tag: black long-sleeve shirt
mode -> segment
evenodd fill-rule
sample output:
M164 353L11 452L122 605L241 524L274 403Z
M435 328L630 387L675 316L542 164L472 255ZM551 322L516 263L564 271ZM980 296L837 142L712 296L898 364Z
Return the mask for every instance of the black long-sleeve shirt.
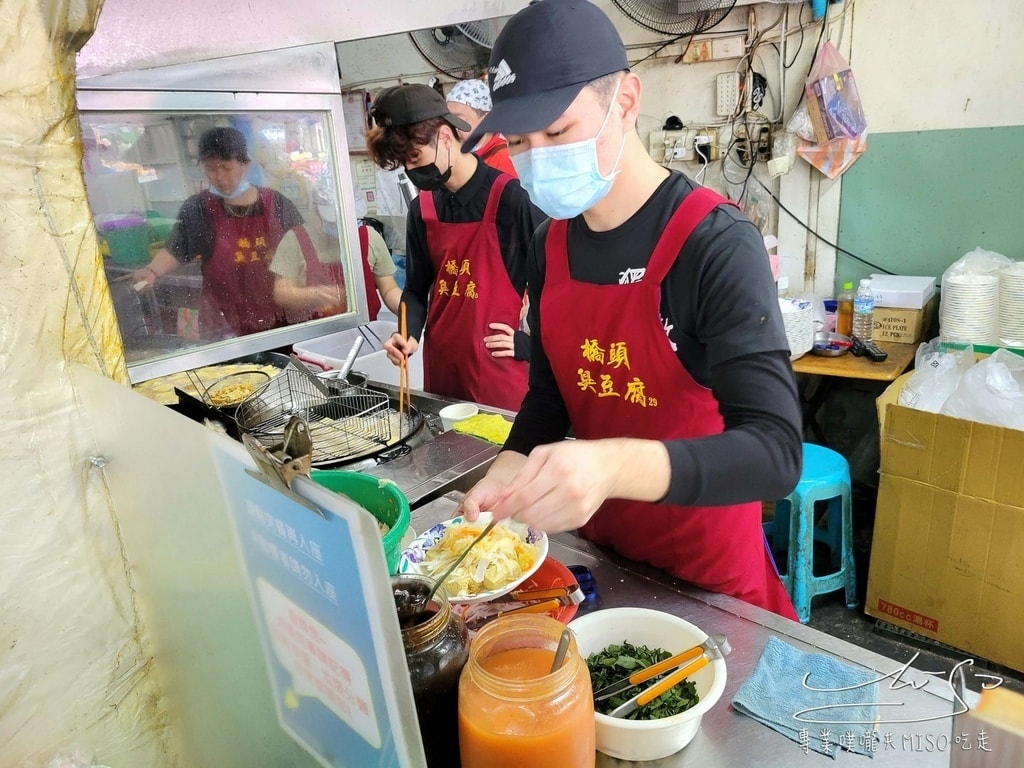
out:
M521 296L526 290L526 254L529 242L538 225L547 217L532 204L517 179L507 182L498 205L495 222L501 257L513 285ZM428 301L436 276L431 259L419 198L411 203L407 223L406 245L407 259L406 284L401 298L406 304L408 333L419 340L426 321ZM479 161L476 171L458 191L453 193L444 188L431 194L439 221L447 223L468 223L482 220L491 188L501 172ZM529 355L529 337L516 333L516 359L527 359Z
M712 388L726 427L721 435L665 441L671 463L671 482L664 502L685 505L716 505L782 498L799 480L802 457L802 425L801 410L784 327L761 233L742 213L728 206L719 206L695 229L662 284L661 312L666 332L685 368L697 383ZM568 223L569 267L573 279L601 285L641 280L653 247L681 200L697 185L682 174L673 173L635 215L613 231L592 232L580 216ZM504 449L527 454L536 446L564 439L572 425L544 349L540 310L545 272L546 223L539 228L528 254L529 322L533 336L529 390Z

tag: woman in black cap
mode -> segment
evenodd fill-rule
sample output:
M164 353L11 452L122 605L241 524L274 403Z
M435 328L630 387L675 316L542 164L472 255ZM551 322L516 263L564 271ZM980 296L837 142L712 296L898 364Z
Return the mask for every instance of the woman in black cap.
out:
M215 340L265 331L286 324L285 314L273 299L274 276L269 269L269 262L285 232L303 224L302 216L292 202L274 189L253 186L247 179L250 160L243 134L233 127L217 127L204 132L198 142L199 162L210 184L208 189L187 199L182 205L177 222L164 246L147 265L134 273L133 278L151 285L161 277L178 269L184 264L199 258L203 277L199 311L200 336L205 340ZM306 257L316 261L316 253L312 251ZM338 286L338 304L341 298L341 290Z
M408 338L395 333L384 345L394 363L417 352L421 333L428 342L424 348L424 388L431 393L517 411L527 387L528 337L517 330L526 284L525 252L528 242L543 217L514 178L463 152L457 131L470 131L470 125L450 112L444 98L427 85L407 84L385 89L374 102L370 113L377 125L367 135L367 148L376 163L386 169L402 168L421 193L411 202L407 223L408 272L402 298L408 314Z

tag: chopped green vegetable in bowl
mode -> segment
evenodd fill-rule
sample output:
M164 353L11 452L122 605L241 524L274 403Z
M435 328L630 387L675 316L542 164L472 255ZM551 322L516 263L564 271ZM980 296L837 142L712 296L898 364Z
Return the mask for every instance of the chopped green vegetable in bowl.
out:
M669 655L680 654L708 640L708 632L682 618L664 611L631 607L618 607L591 611L575 618L568 624L575 634L580 655L604 668L591 680L595 691ZM692 674L685 683L693 683L695 694L686 708L675 714L663 713L653 718L643 710L633 719L604 714L616 701L599 702L595 709L596 746L598 751L615 758L632 761L657 760L676 753L691 741L699 729L703 715L717 705L724 691L727 680L726 659L715 658ZM621 702L653 684L652 680L621 694ZM673 699L686 695L686 688L682 684L674 689ZM647 706L659 706L656 701Z
M624 640L622 644L610 645L602 651L588 656L587 663L593 688L595 692L636 672L674 655L663 649L651 649L644 645L636 646ZM689 680L685 680L662 694L648 704L641 706L625 717L631 720L652 720L671 716L683 712L697 704L699 700L695 684ZM660 676L634 686L610 697L595 702L595 710L606 715L620 705L654 684L665 675L677 671L673 668Z

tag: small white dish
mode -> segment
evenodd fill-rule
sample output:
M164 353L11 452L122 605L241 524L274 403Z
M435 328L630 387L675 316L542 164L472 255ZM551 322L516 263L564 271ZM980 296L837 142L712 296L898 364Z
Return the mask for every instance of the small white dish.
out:
M477 405L470 403L457 403L442 408L439 413L445 431L449 431L453 428L455 423L479 414L479 409Z

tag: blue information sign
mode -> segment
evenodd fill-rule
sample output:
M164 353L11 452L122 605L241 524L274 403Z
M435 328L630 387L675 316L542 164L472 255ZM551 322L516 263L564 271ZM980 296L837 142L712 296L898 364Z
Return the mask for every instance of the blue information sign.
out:
M301 476L292 481L292 491L273 487L255 476L259 474L248 455L227 445L214 450L244 564L280 723L285 730L325 766L389 767L423 765L424 759L408 672L377 521L370 513Z

